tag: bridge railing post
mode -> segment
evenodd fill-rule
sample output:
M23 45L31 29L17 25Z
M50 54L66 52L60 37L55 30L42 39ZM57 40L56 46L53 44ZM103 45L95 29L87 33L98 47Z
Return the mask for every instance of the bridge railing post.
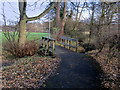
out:
M76 52L78 52L78 39L76 42Z
M51 51L54 56L55 52L55 39L46 37L42 37L43 43L43 47L45 50L45 54L48 54L46 53ZM50 50L51 49L53 50Z
M53 39L52 43L53 41L52 51L53 56L55 53L55 41Z

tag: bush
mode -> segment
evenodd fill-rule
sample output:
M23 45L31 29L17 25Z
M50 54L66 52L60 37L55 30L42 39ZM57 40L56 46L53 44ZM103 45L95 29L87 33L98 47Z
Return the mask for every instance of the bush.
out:
M95 47L96 45L96 48L100 51L98 52L99 54L102 50L104 48L108 49L108 53L107 51L108 57L111 57L109 59L113 57L117 57L118 55L118 51L120 50L119 47L120 47L119 40L120 39L119 32L115 31L111 32L108 32L100 36L100 37L96 39Z
M82 45L84 47L85 51L85 52L93 50L97 49L96 48L94 44L86 43Z
M39 45L34 41L28 41L25 43L26 44L20 47L19 46L17 42L11 42L13 43L9 42L5 43L3 46L4 50L6 50L16 57L20 57L19 58L27 56L31 56L37 53L38 49L39 49Z

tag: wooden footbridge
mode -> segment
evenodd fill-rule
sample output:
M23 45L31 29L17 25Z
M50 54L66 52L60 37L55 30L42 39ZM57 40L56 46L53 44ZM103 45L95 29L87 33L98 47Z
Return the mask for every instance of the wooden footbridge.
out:
M57 41L53 38L46 37L42 37L42 39L43 45L42 43L43 47L44 48L49 51L51 51L54 55L55 53L55 46L56 44L62 47L66 48L70 50L73 48L74 48L77 53L78 51L78 45L79 47L78 43L78 39L71 38L63 36L62 35L59 39L61 40Z

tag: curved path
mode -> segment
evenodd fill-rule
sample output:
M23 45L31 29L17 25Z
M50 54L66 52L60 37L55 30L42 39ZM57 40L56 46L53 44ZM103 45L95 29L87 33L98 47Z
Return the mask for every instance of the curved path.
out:
M61 57L61 61L60 65L57 70L55 74L56 75L53 75L47 80L45 84L46 84L46 88L98 88L100 87L100 83L101 83L99 79L100 78L100 74L98 70L99 68L100 70L98 63L95 62L95 60L88 56L82 53L77 53L61 47L56 47L56 54L60 56Z

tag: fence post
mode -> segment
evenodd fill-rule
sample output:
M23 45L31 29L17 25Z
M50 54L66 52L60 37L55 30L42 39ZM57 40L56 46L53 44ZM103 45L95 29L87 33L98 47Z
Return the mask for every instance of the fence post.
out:
M50 42L52 41L48 40L48 52L50 49Z
M69 46L70 44L70 42L69 41L71 40L68 40L68 44ZM70 47L68 46L68 49L70 49Z
M62 44L62 39L60 37L60 41ZM61 43L60 46L62 46Z
M45 40L46 39L42 38L43 42L43 48L45 48Z
M65 39L63 39L63 43L65 43ZM64 47L65 49L65 44Z
M52 49L52 53L54 56L55 50L55 40L53 40L53 42L52 46L53 44Z
M72 43L71 39L69 42L70 44L68 45L71 45L71 41ZM71 49L71 47L68 48Z
M78 39L76 42L76 53L78 50Z

